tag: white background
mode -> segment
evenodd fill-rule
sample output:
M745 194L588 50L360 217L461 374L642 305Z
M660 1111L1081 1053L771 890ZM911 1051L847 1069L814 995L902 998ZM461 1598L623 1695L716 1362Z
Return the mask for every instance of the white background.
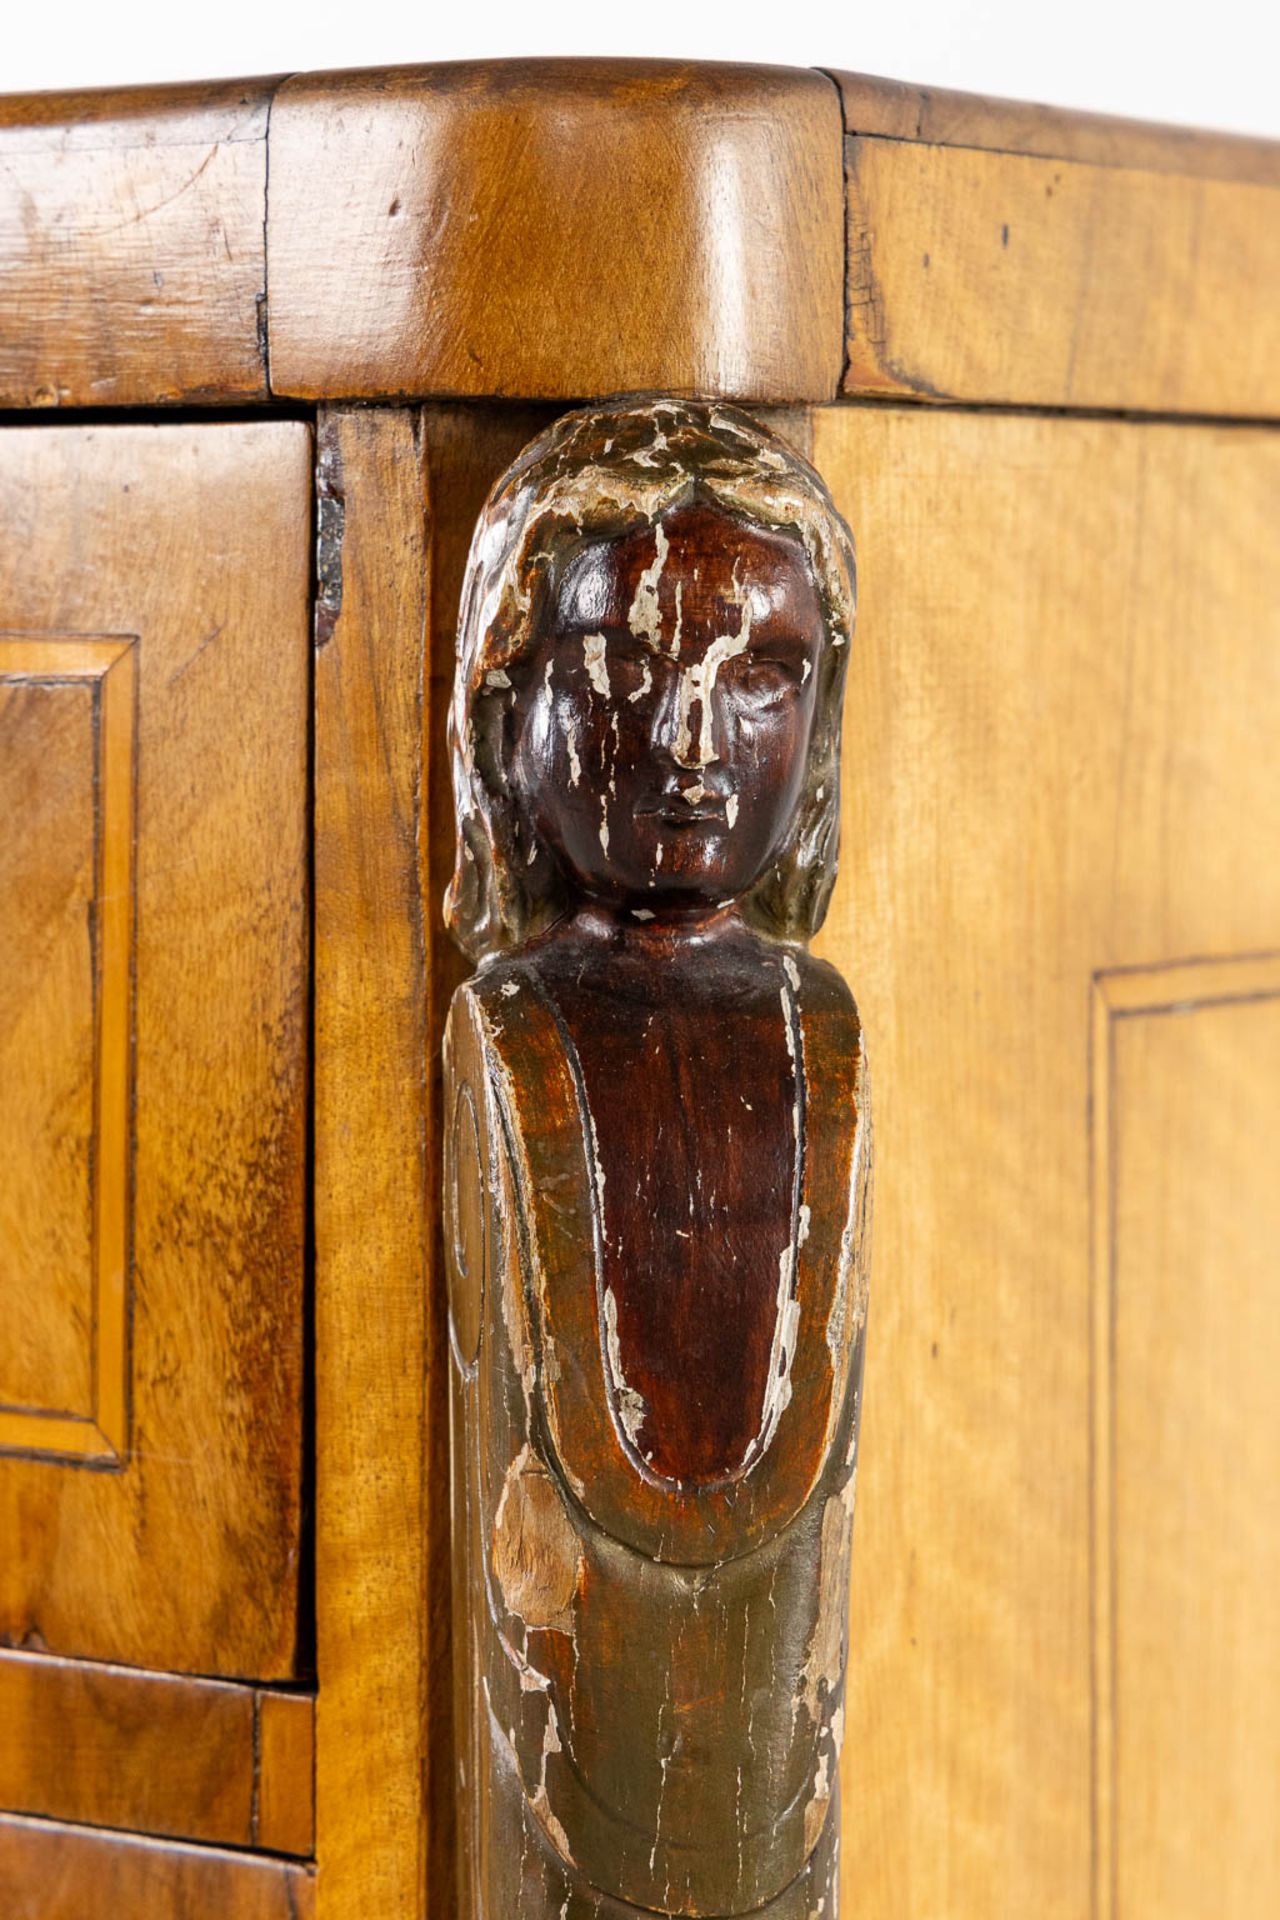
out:
M265 74L328 67L556 54L659 55L833 66L920 83L1280 137L1280 0L981 0L642 0L415 0L66 0L7 0L0 26L0 91Z

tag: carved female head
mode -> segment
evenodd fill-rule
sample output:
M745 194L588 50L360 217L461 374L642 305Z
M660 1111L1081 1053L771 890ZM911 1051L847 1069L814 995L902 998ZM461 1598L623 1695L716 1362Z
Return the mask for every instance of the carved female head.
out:
M806 940L820 924L836 871L840 706L854 610L853 542L814 469L746 415L716 402L627 401L568 415L528 447L492 492L476 528L464 587L450 733L459 828L457 864L445 911L457 939L477 959L521 944L586 896L649 914L738 900L745 918L769 934Z

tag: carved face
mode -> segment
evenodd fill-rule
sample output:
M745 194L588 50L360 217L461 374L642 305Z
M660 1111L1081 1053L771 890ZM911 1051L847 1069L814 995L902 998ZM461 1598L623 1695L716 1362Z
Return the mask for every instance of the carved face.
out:
M818 658L824 634L821 603L802 545L789 535L752 527L718 508L693 505L619 539L589 542L566 565L538 641L522 665L516 699L512 780L533 829L580 889L600 899L641 907L716 905L739 896L757 879L784 843L802 792L814 713Z

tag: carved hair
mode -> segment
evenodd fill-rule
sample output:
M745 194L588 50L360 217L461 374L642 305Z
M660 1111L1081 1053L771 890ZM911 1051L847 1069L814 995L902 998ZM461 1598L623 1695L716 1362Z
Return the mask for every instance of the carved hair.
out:
M519 946L564 913L573 897L556 861L524 818L509 779L513 699L509 671L532 652L567 559L587 542L623 537L690 503L710 503L761 529L796 536L807 555L822 605L826 640L818 664L814 719L804 791L782 850L741 901L744 913L759 930L783 939L808 940L822 922L835 876L838 844L840 707L856 601L853 540L820 477L805 460L742 412L721 403L660 399L623 401L567 414L531 443L494 487L476 525L463 589L449 730L457 824L457 858L445 905L447 923L461 946L477 961Z

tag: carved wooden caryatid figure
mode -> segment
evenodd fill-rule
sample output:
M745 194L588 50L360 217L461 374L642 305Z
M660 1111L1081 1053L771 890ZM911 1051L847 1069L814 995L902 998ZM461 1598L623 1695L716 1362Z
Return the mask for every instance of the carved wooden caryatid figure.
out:
M463 600L452 730L459 840L448 920L480 969L454 998L446 1044L447 1216L451 1308L456 1681L465 1920L575 1920L632 1913L832 1920L835 1910L848 1580L866 1285L869 1118L857 1013L841 977L806 952L835 878L841 697L853 618L853 544L816 473L779 440L727 406L660 399L571 414L528 448L492 493L476 531Z

